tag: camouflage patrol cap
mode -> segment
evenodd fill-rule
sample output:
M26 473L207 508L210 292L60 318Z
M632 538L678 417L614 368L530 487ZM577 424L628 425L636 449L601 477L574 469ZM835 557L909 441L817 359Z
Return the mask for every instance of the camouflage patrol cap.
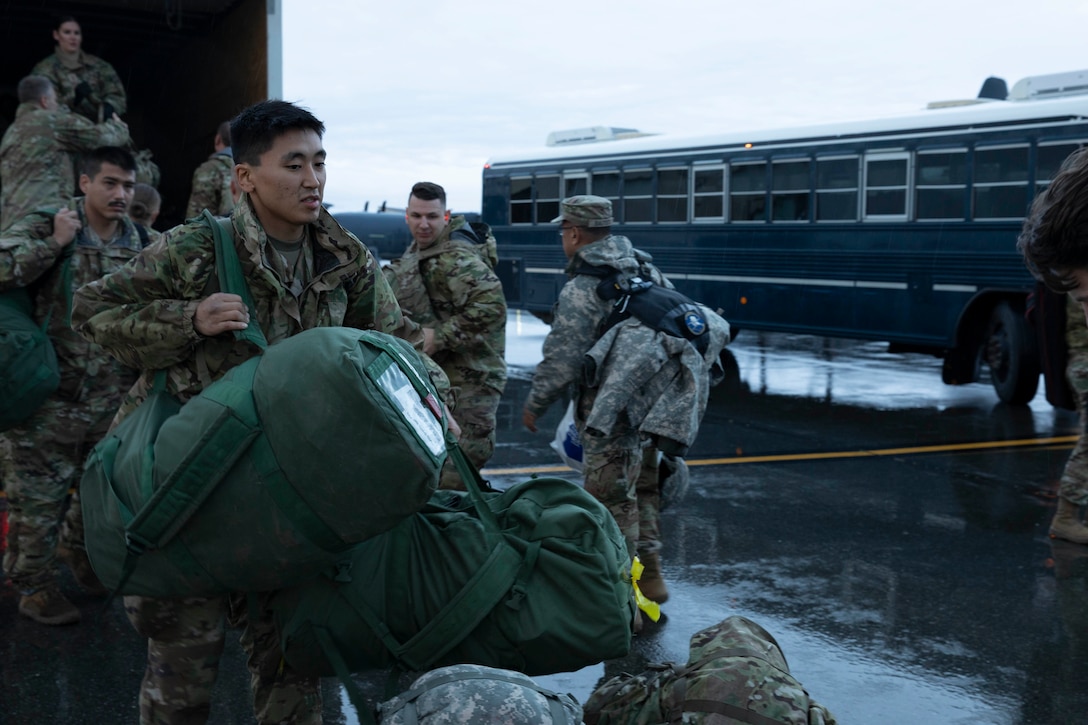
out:
M565 220L576 226L595 228L612 226L613 222L611 202L606 198L590 195L578 195L564 199L561 203L561 215L551 221L557 223Z

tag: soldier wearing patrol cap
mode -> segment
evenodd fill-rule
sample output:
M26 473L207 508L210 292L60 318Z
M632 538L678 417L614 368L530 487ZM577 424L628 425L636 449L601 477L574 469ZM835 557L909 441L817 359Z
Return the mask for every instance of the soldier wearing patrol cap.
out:
M586 489L610 510L625 537L631 557L637 554L645 567L639 586L645 596L660 603L669 597L660 568L659 498L656 449L644 444L638 431L616 410L616 422L607 436L585 426L587 416L592 411L598 390L584 384L583 359L598 339L601 325L611 311L612 303L597 296L598 277L578 272L585 265L610 267L627 276L648 275L655 284L673 287L650 262L650 255L634 248L628 238L610 233L613 220L611 201L600 196L580 195L564 199L557 219L562 247L569 261L566 270L569 280L559 294L551 330L543 344L543 357L534 374L531 390L523 410L523 425L535 432L537 418L571 389L575 399L575 423L582 441Z

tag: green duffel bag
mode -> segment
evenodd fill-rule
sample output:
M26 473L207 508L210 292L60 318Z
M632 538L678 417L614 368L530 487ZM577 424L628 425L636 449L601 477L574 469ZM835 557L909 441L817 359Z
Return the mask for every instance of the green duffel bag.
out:
M104 584L119 593L166 597L208 595L230 591L261 591L300 583L353 545L387 530L420 509L435 489L445 453L442 424L422 401L434 394L422 364L407 343L382 333L346 328L315 328L271 346L262 354L241 364L182 407L162 392L154 395L97 445L86 464L81 487L87 550L94 570Z
M60 385L60 375L56 353L47 332L54 310L50 309L45 321L39 325L34 319L34 297L39 286L32 284L30 288L20 287L0 293L0 432L14 427L32 415ZM68 307L62 312L67 315L71 305L71 258L73 245L69 245L62 253L59 284L64 285L64 295Z
M556 478L531 479L502 492L481 492L467 461L454 444L450 451L470 492L438 490L423 510L388 532L355 547L344 561L325 570L325 575L302 586L277 592L270 605L276 619L285 660L299 673L316 676L337 675L350 684L349 673L394 665L413 672L451 664L470 663L519 671L530 675L570 671L629 653L635 607L625 540L608 510L579 486Z
M60 378L56 354L47 333L33 319L33 303L26 289L20 288L0 294L0 431L9 429L32 415L59 386Z
M114 593L164 597L210 595L232 591L263 591L304 582L351 547L394 526L420 509L434 492L445 456L445 418L422 360L408 342L374 331L335 327L311 329L268 347L263 353L238 366L182 406L161 390L163 375L157 375L155 392L97 445L86 463L81 488L88 556L97 575ZM232 280L234 272L220 271L220 280Z

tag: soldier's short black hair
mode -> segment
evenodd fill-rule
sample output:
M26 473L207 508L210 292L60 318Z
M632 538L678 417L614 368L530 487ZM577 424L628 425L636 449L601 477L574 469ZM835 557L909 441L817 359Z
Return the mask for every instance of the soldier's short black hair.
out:
M218 127L216 132L219 137L221 142L227 147L231 147L231 128L230 121L223 121Z
M137 164L133 155L126 149L114 146L102 146L94 149L83 156L81 172L93 180L101 170L103 164L108 163L118 167L125 171L137 172Z
M230 132L232 152L235 163L247 163L257 167L260 162L260 156L271 148L278 137L293 130L314 131L319 137L323 137L326 126L306 109L282 100L270 99L250 106L238 114L230 123Z
M1058 173L1046 189L1036 197L1016 243L1024 257L1026 265L1034 276L1056 292L1069 291L1077 286L1071 274L1078 269L1088 270L1088 148L1082 148L1067 157Z
M28 75L20 80L17 87L17 96L20 103L24 103L36 101L48 95L53 86L49 78L39 75Z
M423 201L427 201L439 199L444 209L446 205L446 193L443 187L433 182L419 182L414 184L410 193L409 201L413 196Z

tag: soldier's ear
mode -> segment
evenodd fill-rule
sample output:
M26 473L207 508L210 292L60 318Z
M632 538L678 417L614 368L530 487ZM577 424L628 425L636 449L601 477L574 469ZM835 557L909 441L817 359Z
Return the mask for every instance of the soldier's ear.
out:
M81 174L79 180L79 187L82 193L86 194L91 183L92 179L86 174Z
M449 210L446 210L444 216L444 221L449 222L451 215Z
M234 172L238 188L242 191L248 194L252 192L255 187L253 176L253 171L249 163L240 163L235 165Z

